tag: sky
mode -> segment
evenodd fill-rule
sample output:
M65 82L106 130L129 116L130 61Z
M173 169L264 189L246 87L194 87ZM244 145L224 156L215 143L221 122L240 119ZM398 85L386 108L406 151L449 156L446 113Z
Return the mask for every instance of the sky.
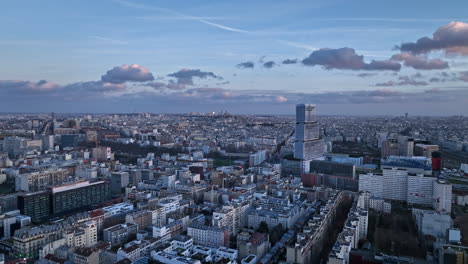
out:
M293 114L295 103L316 103L318 114L333 115L468 115L468 0L437 1L433 0L394 1L356 0L255 0L218 1L212 0L99 0L62 1L56 0L32 1L0 1L0 112L119 113L149 112L172 113L225 111L241 114Z

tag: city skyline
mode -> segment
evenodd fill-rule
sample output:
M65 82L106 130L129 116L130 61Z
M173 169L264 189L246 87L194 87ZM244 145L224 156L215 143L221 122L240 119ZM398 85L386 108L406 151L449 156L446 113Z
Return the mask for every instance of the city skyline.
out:
M304 264L310 263L349 264L404 262L448 264L461 262L468 257L468 116L425 118L362 116L315 116L320 107L313 104L296 104L296 117L283 115L189 114L156 114L152 113L120 114L0 114L0 244L10 250L0 250L0 264L25 263L128 264L146 263L181 264L263 264L271 263ZM107 81L120 81L115 69L101 78Z
M0 55L4 62L0 68L0 112L118 113L149 112L172 113L226 111L239 114L293 114L294 105L301 103L314 103L319 107L318 115L403 115L407 112L411 115L468 115L468 93L468 19L463 11L468 4L460 1L442 6L436 1L426 1L422 4L399 1L386 3L360 0L359 4L342 1L298 1L293 3L276 1L249 1L222 2L202 1L197 3L152 1L107 0L97 3L86 1L66 3L50 0L48 5L26 1L5 2L0 5L6 11L0 19L3 35L0 45ZM29 8L23 9L26 2Z

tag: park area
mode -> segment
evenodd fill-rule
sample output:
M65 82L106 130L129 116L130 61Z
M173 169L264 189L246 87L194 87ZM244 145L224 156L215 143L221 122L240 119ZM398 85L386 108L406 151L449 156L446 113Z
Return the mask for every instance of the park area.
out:
M395 255L424 258L426 251L422 243L420 243L416 226L412 216L411 211L403 209L397 213L385 214L378 213L374 211L370 211L369 216L369 220L368 239L373 246L375 251Z

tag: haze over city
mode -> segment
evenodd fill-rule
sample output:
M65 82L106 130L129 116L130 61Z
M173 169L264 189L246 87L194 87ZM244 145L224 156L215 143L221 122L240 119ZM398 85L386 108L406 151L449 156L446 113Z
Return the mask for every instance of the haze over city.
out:
M7 1L1 2L0 30L2 37L0 41L0 112L114 113L155 112L170 113L227 111L240 114L294 114L294 105L308 101L319 105L319 115L442 115L468 115L468 22L466 1L370 1L155 1L105 0L101 1Z

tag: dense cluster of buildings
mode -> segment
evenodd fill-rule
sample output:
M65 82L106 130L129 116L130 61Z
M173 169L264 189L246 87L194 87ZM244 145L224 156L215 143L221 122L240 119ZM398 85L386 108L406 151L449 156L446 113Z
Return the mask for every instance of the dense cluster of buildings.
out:
M316 115L316 105L300 104L296 106L296 116L239 116L226 113L173 115L169 114L93 115L0 115L0 256L8 263L77 263L81 264L128 263L226 264L287 263L384 263L402 257L381 247L374 239L376 228L371 222L386 216L408 212L414 220L414 229L423 246L431 242L426 260L443 264L466 257L462 229L455 228L454 219L468 203L467 168L451 169L444 168L441 151L452 148L461 153L465 149L452 142L467 140L459 131L460 119L447 136L437 137L433 129L421 131L416 124L427 126L433 120L373 118L363 123L357 118L321 117ZM333 149L343 143L352 142L375 151L358 155L354 152L334 153Z

